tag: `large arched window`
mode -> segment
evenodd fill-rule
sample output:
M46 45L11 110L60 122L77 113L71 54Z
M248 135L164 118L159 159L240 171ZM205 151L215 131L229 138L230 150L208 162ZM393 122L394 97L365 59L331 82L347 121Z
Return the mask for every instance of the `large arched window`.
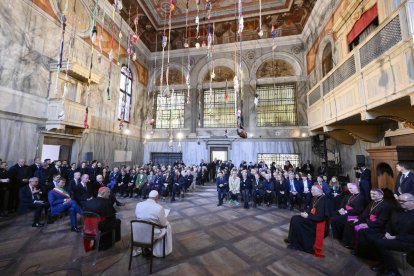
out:
M329 73L332 70L333 66L332 43L328 43L325 47L323 51L322 58L322 77L323 77Z
M120 84L119 102L118 107L118 117L119 121L122 118L124 122L129 123L130 119L130 113L132 97L132 85L133 81L132 74L130 70L127 66L123 65L121 69Z

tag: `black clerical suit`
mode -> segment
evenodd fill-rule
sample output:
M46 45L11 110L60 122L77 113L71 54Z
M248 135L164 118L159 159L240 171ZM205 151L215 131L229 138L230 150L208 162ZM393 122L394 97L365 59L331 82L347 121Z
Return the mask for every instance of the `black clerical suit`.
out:
M371 200L370 196L370 192L372 187L371 182L371 172L369 169L365 168L362 172L360 178L360 185L359 183L360 192L365 199L365 203L368 204Z
M402 174L399 174L397 177L395 188L395 194L399 195L405 193L409 193L414 195L414 174L411 172L409 172L406 176Z
M347 221L353 217L358 217L364 210L364 206L365 198L359 193L357 194L350 194L344 197L341 204L341 208L345 209L348 213L344 215L337 214L332 217L331 223L334 237L342 241L343 236L343 232Z
M327 207L327 197L324 195L320 195L322 196L312 198L311 203L307 211L308 216L309 217L305 218L300 215L296 215L291 218L289 232L288 241L293 248L301 250L305 252L313 254L314 252L314 247L316 236L316 227L317 223L325 220L326 218L328 208ZM325 228L325 237L327 232Z
M355 252L358 256L363 257L370 258L372 255L372 245L370 241L373 237L378 236L383 237L384 235L387 223L389 223L392 213L395 209L395 204L394 204L388 200L381 200L380 202L376 202L372 201L365 209L361 215L359 221L355 224L353 224L353 229L357 232L350 238L356 237L356 240L354 242L354 248ZM362 229L359 230L355 229L355 225L363 224L364 223L368 224L368 228ZM347 230L345 228L345 233Z
M99 214L101 217L106 219L99 223L99 230L103 232L107 232L115 229L115 242L120 240L121 234L121 220L116 218L116 212L110 200L101 197L97 197L87 201L84 206L84 211L89 212L93 212ZM100 249L109 249L112 245L112 234L102 235L100 242Z
M397 237L394 239L387 239L383 236L374 240L374 246L373 251L378 253L378 259L385 269L396 271L397 267L391 251L407 252L410 250L414 249L414 210L409 211L405 210L400 210L393 212L390 221L387 225L386 231L391 235Z
M96 197L98 188L93 184L95 183L89 182L84 186L80 181L74 188L73 192L75 201L83 208L88 199L95 197Z

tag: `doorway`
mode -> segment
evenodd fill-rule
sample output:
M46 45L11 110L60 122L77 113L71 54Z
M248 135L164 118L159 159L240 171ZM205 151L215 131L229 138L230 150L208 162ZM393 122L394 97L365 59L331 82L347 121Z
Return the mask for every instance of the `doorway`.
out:
M228 159L228 148L226 147L211 147L210 150L210 161L212 161L216 159L219 160L223 161L227 161Z
M41 160L48 158L52 160L66 160L69 164L71 161L72 150L73 142L74 140L70 139L58 138L47 136L45 136L43 142L41 156Z

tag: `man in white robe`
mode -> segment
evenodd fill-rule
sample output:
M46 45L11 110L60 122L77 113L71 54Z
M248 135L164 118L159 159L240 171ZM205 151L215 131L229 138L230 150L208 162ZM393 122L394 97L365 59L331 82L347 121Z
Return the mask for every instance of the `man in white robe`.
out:
M137 204L135 212L137 219L152 222L162 226L166 226L166 228L159 229L155 228L154 237L157 241L154 245L153 256L158 257L163 257L163 241L162 237L166 234L165 241L165 254L167 255L172 252L172 231L171 226L166 217L166 213L164 207L157 203L158 199L158 193L155 189L149 193L149 196L147 200L143 202Z

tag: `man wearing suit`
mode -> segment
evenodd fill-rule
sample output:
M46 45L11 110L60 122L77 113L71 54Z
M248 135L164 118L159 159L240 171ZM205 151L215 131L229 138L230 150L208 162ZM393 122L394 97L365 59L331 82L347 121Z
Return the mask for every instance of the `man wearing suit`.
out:
M293 173L289 173L288 180L289 190L289 194L290 210L292 211L294 207L295 203L298 204L300 210L301 206L301 202L303 190L302 188L303 188L300 184L298 180L295 179L295 175Z
M18 206L19 189L23 186L27 185L30 174L28 166L25 164L25 160L23 159L19 159L19 161L13 166L9 169L10 177L11 175L10 195L9 202L10 210L16 210Z
M303 174L301 178L300 184L301 186L303 191L301 195L301 202L302 204L300 208L302 213L303 212L304 212L310 204L312 197L311 190L312 184L308 179L306 174Z
M92 212L97 214L101 217L101 221L98 226L100 231L105 232L109 232L115 229L115 242L120 240L121 236L121 220L116 218L116 212L110 199L111 194L110 189L102 185L99 189L97 197L90 200L85 203L84 210L86 212ZM101 236L100 245L100 249L107 249L112 247L112 235L108 234L108 235ZM102 175L98 175L96 180L102 179Z
M255 173L253 182L252 183L252 192L253 204L253 208L257 208L256 207L257 202L259 205L260 206L264 196L265 191L264 190L264 186L262 180L260 180L260 176L259 173Z
M49 170L49 174L51 174L48 176L53 176L54 178L54 176L59 174L60 176L62 172L61 166L61 162L60 160L56 160L51 166Z
M74 198L79 205L83 207L86 201L96 196L97 189L95 189L94 184L89 182L89 177L87 174L83 174L85 175L82 175L80 183L77 184L74 191Z
M360 192L362 196L363 194L365 201L365 203L369 203L371 200L370 196L370 192L372 187L371 182L371 171L367 168L365 164L361 164L363 165L360 165L361 176L360 177Z
M40 219L42 210L45 210L45 214L49 207L49 202L42 200L42 193L38 186L38 178L33 177L29 179L29 184L24 186L20 188L19 193L19 206L18 210L21 214L26 212L29 210L34 210L35 212L34 217L34 221L31 227L42 227L45 225L42 223L40 223Z
M216 184L218 193L218 200L219 202L217 206L221 206L223 204L223 200L226 194L226 188L227 184L222 172L219 172L216 180Z
M37 170L41 168L41 163L40 158L35 158L33 164L29 166L30 177L33 177L36 171Z
M414 195L414 175L410 170L410 168L408 164L404 162L398 162L396 166L396 168L400 173L397 177L397 179L395 187L395 192L394 192L397 196L404 193L409 193Z
M160 195L163 185L163 179L162 175L161 170L158 170L155 177L152 185L151 190L156 190Z
M82 209L79 206L76 201L71 198L69 193L64 189L66 182L64 179L59 179L57 185L54 189L49 192L48 196L48 200L50 204L51 208L51 215L56 216L68 210L70 215L71 231L76 232L80 232L80 230L77 226L76 221L76 215L78 214L82 215L83 213Z
M249 198L251 187L251 182L250 178L248 178L246 169L245 171L244 169L241 173L242 176L240 180L240 187L244 204L244 208L247 209L249 208Z
M114 193L116 186L117 188L118 179L120 175L118 167L114 167L112 172L110 173L109 180L109 184L106 186L109 187L112 193Z

